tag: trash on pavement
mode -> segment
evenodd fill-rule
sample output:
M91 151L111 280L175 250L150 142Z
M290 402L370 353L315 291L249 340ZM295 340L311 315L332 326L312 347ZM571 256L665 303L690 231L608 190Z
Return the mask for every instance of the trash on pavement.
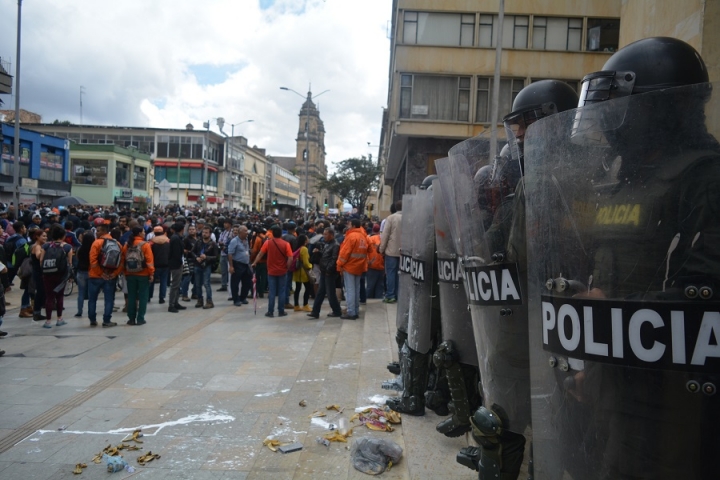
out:
M162 457L158 454L154 454L150 451L145 455L143 455L137 458L137 462L142 466L143 466L148 463L155 459L159 459Z
M282 453L289 453L297 451L302 450L303 446L301 443L296 442L286 445L281 446L277 449Z
M352 445L351 456L353 467L361 472L372 475L378 475L391 468L393 464L397 464L402 456L402 448L396 443L389 440L376 438L364 437L356 440Z
M386 407L385 409L375 408L367 408L358 413L354 414L350 419L350 422L360 421L360 425L364 425L369 429L377 431L385 431L390 432L395 431L391 424L401 424L401 417L399 413L393 411Z
M83 463L78 463L72 473L77 475L78 474L82 474L82 470L83 468L87 468L87 464Z
M111 456L106 453L102 455L102 460L106 463L108 472L113 473L118 472L124 470L127 465L127 463L122 456L117 455L115 456Z

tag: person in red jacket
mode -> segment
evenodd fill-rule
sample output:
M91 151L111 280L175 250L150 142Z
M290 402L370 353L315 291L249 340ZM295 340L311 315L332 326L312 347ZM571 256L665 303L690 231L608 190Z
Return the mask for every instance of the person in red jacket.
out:
M341 318L354 320L358 318L359 314L360 289L361 278L362 274L368 270L368 255L371 251L371 246L366 231L361 227L361 223L359 219L353 219L351 222L352 228L348 230L340 248L338 259L336 264L338 272L342 272L346 291L347 309L347 313L341 316Z

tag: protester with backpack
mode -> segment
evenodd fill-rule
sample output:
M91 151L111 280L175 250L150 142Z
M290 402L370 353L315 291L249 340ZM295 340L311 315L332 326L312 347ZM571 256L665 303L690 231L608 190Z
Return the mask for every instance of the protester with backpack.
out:
M105 224L100 217L94 220L97 238L92 245L90 252L90 263L88 285L88 316L91 326L97 326L96 315L96 303L101 290L104 297L103 327L115 327L117 323L111 321L114 304L117 279L122 270L122 251L117 240L113 239L109 232L110 224Z
M282 239L282 230L278 225L274 225L271 229L272 236L274 236L264 243L259 253L252 266L254 268L263 257L267 256L268 279L269 287L268 312L264 315L267 317L274 317L274 307L276 294L278 298L278 316L286 316L285 307L287 300L287 277L288 269L292 261L292 251L288 242Z
M314 283L309 276L313 266L309 261L309 254L307 246L308 239L306 235L302 234L297 237L296 243L298 247L293 253L293 261L291 265L291 270L293 270L293 281L295 282L294 299L294 312L302 311L311 312L312 308L309 305L309 299L312 292L314 292ZM301 286L305 288L302 307L299 306L299 297Z
M8 279L11 284L15 276L20 265L12 263L12 257L19 248L27 244L27 240L25 236L27 232L27 228L23 222L18 221L13 224L15 234L10 236L5 242L3 246L6 258L8 261ZM23 303L23 307L29 307L29 298L27 304Z
M149 289L155 272L154 259L151 244L144 240L144 230L140 227L132 228L133 236L123 248L124 266L124 274L126 279L128 292L128 305L127 309L128 325L142 325L146 323L145 316L149 295Z
M63 320L64 294L65 283L70 279L73 252L72 246L64 241L66 232L62 225L55 223L50 229L51 241L42 245L39 258L42 270L42 280L45 293L45 301L46 321L42 328L52 328L52 313L54 308L57 313L56 327L68 324Z

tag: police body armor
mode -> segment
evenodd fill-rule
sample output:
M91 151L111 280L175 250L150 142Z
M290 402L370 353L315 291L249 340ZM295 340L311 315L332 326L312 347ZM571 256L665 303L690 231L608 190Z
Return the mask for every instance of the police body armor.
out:
M460 261L456 251L444 204L441 185L439 179L433 182L433 191L437 273L441 315L441 329L442 341L433 355L433 361L436 367L444 369L450 391L452 416L438 424L436 428L439 432L451 437L458 436L470 430L470 416L480 405L478 362L471 317L467 304ZM446 157L435 162L447 161Z
M717 144L720 106L717 91L707 83L617 98L548 117L529 127L525 137L529 310L534 470L537 479L704 479L717 477L717 455L720 450L720 397L715 393L720 380L720 150Z
M446 167L436 164L447 203L454 205L456 219L452 218L453 213L448 211L451 224L457 225L466 294L471 313L482 389L483 406L472 415L473 435L480 446L478 466L481 478L515 479L519 475L524 455L526 431L530 423L530 408L526 292L520 278L518 265L507 258L507 242L517 206L511 190L506 187L519 179L519 174L512 179L503 178L510 169L499 160L489 161L489 143L486 135L462 142L451 149L449 161Z

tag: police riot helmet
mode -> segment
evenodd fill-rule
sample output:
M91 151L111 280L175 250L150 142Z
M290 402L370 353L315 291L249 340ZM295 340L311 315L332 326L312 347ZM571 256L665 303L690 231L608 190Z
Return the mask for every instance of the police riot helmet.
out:
M433 174L428 176L424 179L423 180L420 186L420 189L423 190L430 189L428 188L432 187L432 182L439 177L436 177L438 176Z
M711 90L707 68L701 57L693 47L682 40L666 37L650 37L629 44L612 55L600 71L588 74L583 79L578 105L581 109L577 112L573 127L572 138L574 143L627 145L635 139L642 138L646 144L673 144L679 138L698 133L699 125L695 125L694 121L702 117L697 114L678 128L662 128L656 118L675 118L679 115L686 116L685 112L702 110L701 105L692 105L697 102L704 103L709 97ZM705 89L700 96L696 89L681 98L682 91L678 89L672 102L659 98L657 102L651 101L653 113L629 108L631 96L691 85L698 85L698 89ZM605 101L622 98L611 107L591 108Z
M582 79L582 87L578 107L619 97L663 89L709 82L707 67L698 52L690 45L679 39L667 37L652 37L639 40L624 47L610 57L601 71L588 74Z
M523 155L523 140L526 129L533 123L547 116L575 108L578 102L578 96L574 89L564 81L549 79L535 82L523 88L517 95L513 103L512 112L503 118L512 155L522 163Z

